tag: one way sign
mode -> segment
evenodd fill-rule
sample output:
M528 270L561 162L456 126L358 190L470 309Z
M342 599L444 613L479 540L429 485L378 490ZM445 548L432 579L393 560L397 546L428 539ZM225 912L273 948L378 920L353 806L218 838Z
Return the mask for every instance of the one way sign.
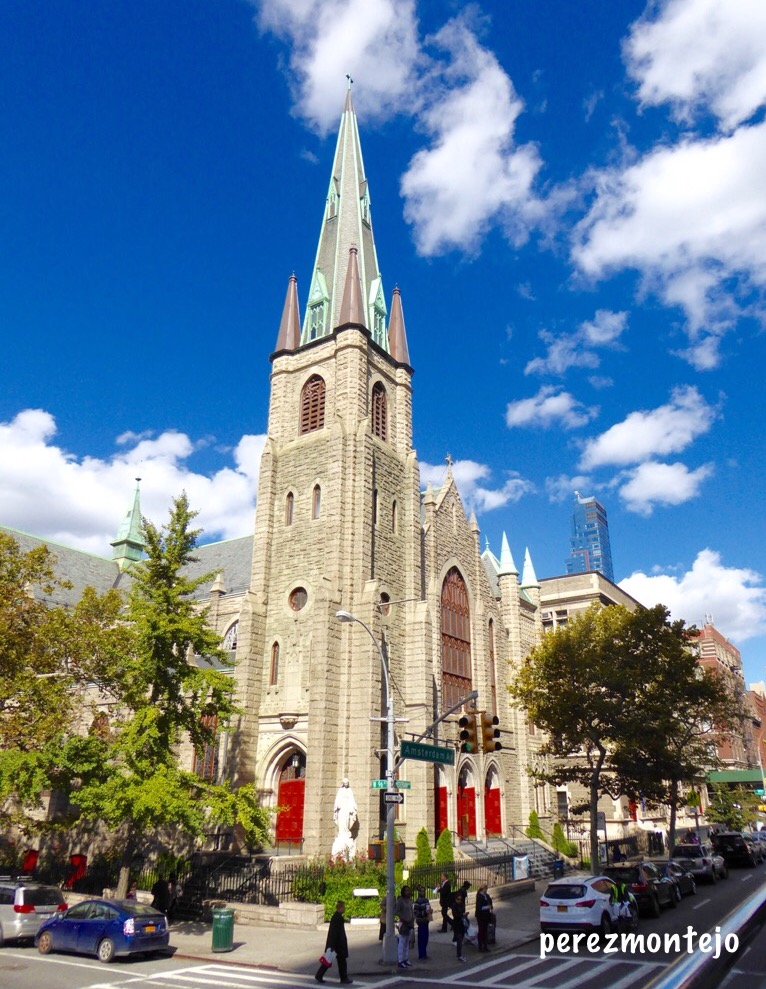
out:
M384 803L404 803L404 794L400 792L385 792L384 795Z

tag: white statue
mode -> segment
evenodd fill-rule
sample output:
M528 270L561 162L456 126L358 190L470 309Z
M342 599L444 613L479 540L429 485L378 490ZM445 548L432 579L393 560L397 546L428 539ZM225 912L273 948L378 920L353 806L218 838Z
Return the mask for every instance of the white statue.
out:
M333 815L338 832L332 847L331 854L335 856L339 855L348 860L354 858L356 853L356 844L355 835L358 830L358 818L356 801L348 778L344 777L338 790L335 799Z

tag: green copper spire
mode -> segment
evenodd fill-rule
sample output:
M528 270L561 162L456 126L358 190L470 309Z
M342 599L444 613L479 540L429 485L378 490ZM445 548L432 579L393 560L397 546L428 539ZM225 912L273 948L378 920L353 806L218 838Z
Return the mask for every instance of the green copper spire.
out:
M378 345L389 352L386 324L387 310L373 237L368 184L365 175L356 116L351 96L351 79L343 111L305 316L301 336L301 345L330 334L342 323L341 306L345 288L351 247L357 249L356 259L358 267L365 325Z
M144 542L142 532L142 518L140 504L140 491L139 486L141 478L136 478L136 487L132 506L128 511L118 531L116 538L111 544L113 548L113 560L117 562L120 570L124 571L133 563L139 561L142 557L144 549Z

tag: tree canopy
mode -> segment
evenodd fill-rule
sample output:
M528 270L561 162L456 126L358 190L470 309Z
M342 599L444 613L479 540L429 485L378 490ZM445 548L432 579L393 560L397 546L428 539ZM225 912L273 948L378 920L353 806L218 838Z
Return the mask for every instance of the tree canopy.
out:
M640 798L678 803L678 781L697 777L711 760L702 736L714 725L731 718L732 700L722 681L701 669L689 647L689 630L682 621L670 622L668 610L661 605L632 612L621 606L592 606L556 632L548 633L522 664L510 687L512 695L533 722L548 734L540 753L550 757L545 767L529 771L540 781L558 785L576 781L587 790L591 825L591 863L598 863L597 807L600 795Z

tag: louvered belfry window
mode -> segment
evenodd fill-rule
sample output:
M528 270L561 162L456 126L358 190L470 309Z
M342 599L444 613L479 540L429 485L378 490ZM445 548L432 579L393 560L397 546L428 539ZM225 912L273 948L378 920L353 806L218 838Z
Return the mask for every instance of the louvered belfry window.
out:
M218 776L218 757L217 714L203 715L201 719L203 725L213 734L213 741L204 743L201 749L195 751L194 755L193 772L200 778L214 783Z
M442 705L446 710L472 691L470 617L470 610L466 584L457 568L452 568L444 580L441 597L442 678Z
M304 386L301 395L300 422L300 435L323 428L325 417L325 398L326 388L324 380L318 375L312 375Z
M379 382L374 385L372 392L372 433L384 441L387 441L387 406L386 391L382 384Z

